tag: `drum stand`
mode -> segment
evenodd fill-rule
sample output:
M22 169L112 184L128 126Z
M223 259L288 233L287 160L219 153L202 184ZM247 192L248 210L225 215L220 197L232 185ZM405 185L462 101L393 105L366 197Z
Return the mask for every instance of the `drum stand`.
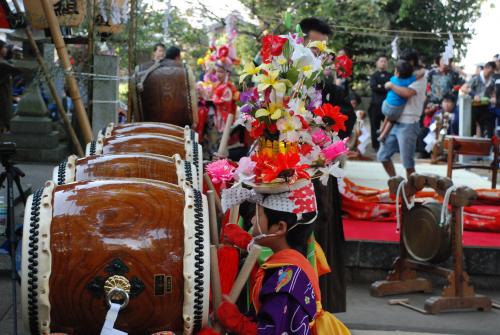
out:
M396 258L393 269L384 280L372 283L370 292L372 296L380 297L388 295L418 292L424 292L429 293L433 291L432 284L429 280L417 276L417 271L432 273L446 278L448 283L443 289L441 296L435 296L427 299L424 307L426 312L435 314L448 310L474 309L487 311L491 311L492 303L490 298L476 294L467 274L463 269L463 256L462 233L463 220L462 207L470 205L476 195L474 190L464 186L452 191L449 202L452 207L451 230L452 238L451 238L454 269L448 269L429 263L416 261L409 258L408 254L403 241L403 227L400 227L400 256ZM429 174L419 174L413 173L402 190L409 198L425 187L433 188L439 194L443 196L452 184L451 179ZM405 180L401 177L394 177L389 180L389 187L391 194L395 194L399 184ZM402 205L402 226L406 223L408 211L405 205Z
M6 234L8 238L10 246L11 270L12 294L13 331L13 335L17 335L17 286L19 278L16 269L16 246L18 241L16 236L15 225L15 215L14 210L15 206L14 201L14 187L13 183L15 182L25 205L26 203L26 197L21 185L20 178L26 176L19 168L15 167L12 158L16 152L16 148L15 143L6 142L0 144L0 157L4 170L0 175L0 187L2 187L5 180L7 180L7 225Z

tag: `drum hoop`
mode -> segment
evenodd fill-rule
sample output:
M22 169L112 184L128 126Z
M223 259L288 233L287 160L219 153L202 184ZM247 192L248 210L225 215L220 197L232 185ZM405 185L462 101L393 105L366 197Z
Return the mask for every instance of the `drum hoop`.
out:
M40 333L45 334L50 333L50 315L51 305L49 299L49 281L51 273L51 267L50 232L52 217L52 198L55 185L52 181L48 181L43 189L42 187L29 197L25 211L25 215L23 231L22 252L21 296L22 306L22 315L26 326L30 329L32 333Z
M190 138L185 138L185 150L186 154L185 156L186 161L192 162L196 169L197 173L199 188L202 189L203 185L203 153L201 145L197 141L193 141L194 135Z
M198 190L200 189L198 182L197 174L193 179L193 170L196 174L196 169L194 165L190 162L181 159L180 154L174 154L173 158L175 161L176 171L178 179L177 181L179 186L183 187L183 188L187 187L191 187Z
M76 175L76 164L78 157L75 155L71 155L57 166L53 170L53 174L52 181L57 185L64 185L75 181Z
M100 155L103 151L103 146L104 138L99 138L96 140L94 140L88 143L86 147L86 151L85 152L86 156Z
M198 190L186 187L185 192L184 225L184 258L183 262L184 266L184 302L183 306L184 334L191 334L199 330L207 324L209 299L210 276L208 224L205 222L208 217L208 207L206 197Z

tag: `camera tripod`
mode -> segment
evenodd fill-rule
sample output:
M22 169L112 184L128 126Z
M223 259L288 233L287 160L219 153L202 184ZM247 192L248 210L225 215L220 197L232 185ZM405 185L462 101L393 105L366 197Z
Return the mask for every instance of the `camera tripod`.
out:
M16 183L19 193L24 204L26 204L26 197L21 185L20 178L26 175L18 168L14 164L12 157L16 154L15 143L2 143L0 146L0 159L4 170L0 175L0 187L3 187L4 181L7 180L7 222L6 233L9 243L9 251L11 262L12 303L13 319L13 334L17 335L17 286L20 279L17 273L16 266L16 248L18 240L16 235L15 222L14 183Z

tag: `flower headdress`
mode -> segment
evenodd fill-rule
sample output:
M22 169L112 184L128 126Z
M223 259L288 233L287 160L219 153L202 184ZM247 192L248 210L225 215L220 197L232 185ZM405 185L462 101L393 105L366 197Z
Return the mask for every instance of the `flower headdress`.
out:
M240 82L246 85L249 77L254 86L242 94L242 106L240 110L242 122L257 141L256 149L251 153L250 158L245 158L239 163L245 165L245 175L241 180L236 172L237 181L250 185L256 193L269 193L290 192L297 185L326 173L338 174L339 168L331 168L347 151L345 144L337 135L340 130L345 130L345 122L348 117L341 113L340 107L321 103L321 91L316 88L323 75L323 67L327 61L331 61L329 50L325 42L317 41L305 45L300 29L297 33L283 36L268 35L263 38L260 53L263 63L258 66L251 62L246 63L240 77Z

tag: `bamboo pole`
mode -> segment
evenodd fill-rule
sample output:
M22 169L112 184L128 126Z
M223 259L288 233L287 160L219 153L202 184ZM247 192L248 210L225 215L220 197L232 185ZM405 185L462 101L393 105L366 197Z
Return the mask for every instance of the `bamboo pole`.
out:
M237 300L240 294L250 275L253 268L257 261L260 254L262 248L257 245L253 245L234 283L230 293L228 297L227 296L227 301L234 304Z
M225 126L221 140L219 146L217 154L218 157L227 157L228 155L228 149L227 151L228 142L231 131L231 127L233 123L234 119L234 115L233 114L229 114L227 118Z
M230 210L229 223L236 224L238 224L238 220L239 214L240 205L234 205Z
M88 9L88 43L87 58L88 72L94 73L94 63L95 41L95 12L96 0L89 0L87 5ZM93 101L93 80L89 80L87 84L87 91L88 101ZM93 115L93 104L89 103L87 111L88 115Z
M210 279L212 291L212 296L213 310L216 312L222 301L222 292L220 280L220 275L218 261L217 247L212 244L210 248L211 264L210 268L211 272L211 277ZM217 320L213 328L218 332L220 332L221 328Z
M64 69L66 78L68 82L70 94L75 107L75 111L82 133L85 142L87 143L93 141L93 136L91 128L80 94L77 82L72 73L72 68L64 40L61 33L59 24L52 5L48 0L40 0L44 11L59 58Z
M215 201L216 206L222 215L224 214L222 210L221 200L208 174L206 173L204 173L203 178L204 176L204 181L206 184L208 189L214 191Z
M217 219L217 215L215 201L215 191L209 189L206 193L209 207L209 220L210 228L211 244L215 245L217 248L219 245L219 232Z
M25 28L27 37L32 49L34 50L37 62L41 68L46 81L50 91L51 95L55 102L59 114L62 119L65 126L67 132L77 152L80 157L84 156L84 152L75 132L71 125L71 123L65 111L61 100L57 94L57 90L54 83L51 78L49 70L42 56L34 38L31 30L31 26L28 21L26 28ZM18 14L20 14L21 10L17 0L12 0Z
M137 8L137 0L130 0L130 14L128 46L128 71L129 75L128 88L128 101L127 122L132 122L132 116L135 115L135 121L139 121L138 114L138 109L135 102L136 100L136 90L135 83L132 77L134 70L136 61L135 48L136 41L135 37L137 26L136 14Z

